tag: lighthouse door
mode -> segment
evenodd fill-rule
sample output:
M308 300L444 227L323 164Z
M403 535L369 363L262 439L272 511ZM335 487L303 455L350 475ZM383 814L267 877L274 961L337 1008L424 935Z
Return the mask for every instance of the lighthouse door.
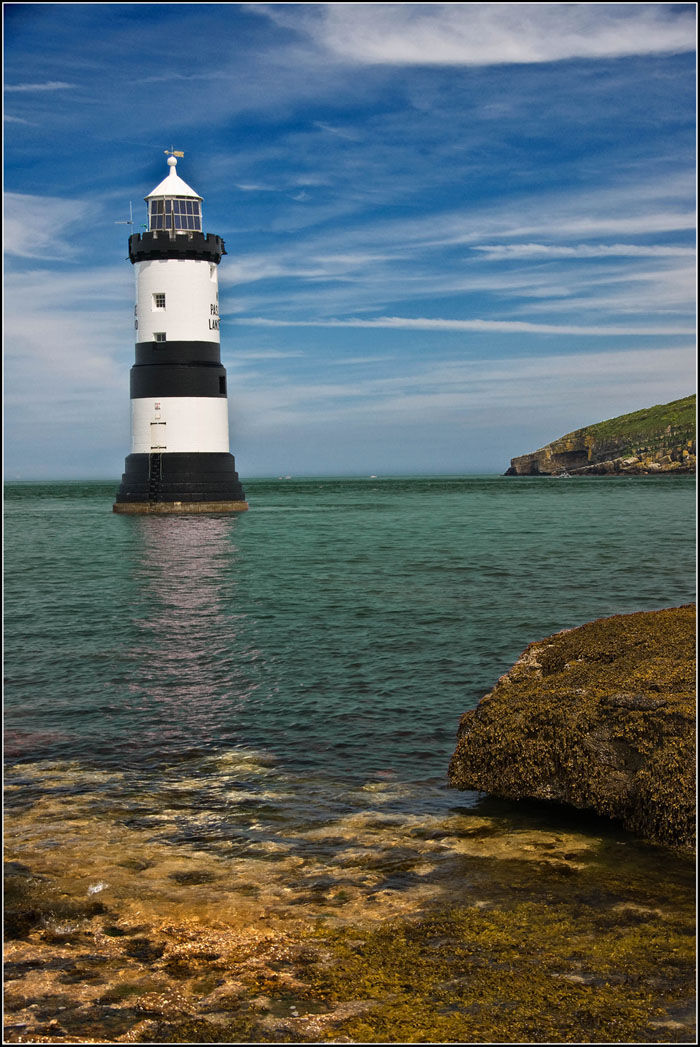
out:
M154 421L150 423L151 435L151 451L161 451L166 449L166 423L163 421Z

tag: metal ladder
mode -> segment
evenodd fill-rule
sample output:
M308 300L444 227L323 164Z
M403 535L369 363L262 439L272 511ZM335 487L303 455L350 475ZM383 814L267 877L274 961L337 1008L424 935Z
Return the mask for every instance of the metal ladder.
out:
M148 498L149 503L160 501L160 494L162 475L162 455L159 453L151 453L149 456Z

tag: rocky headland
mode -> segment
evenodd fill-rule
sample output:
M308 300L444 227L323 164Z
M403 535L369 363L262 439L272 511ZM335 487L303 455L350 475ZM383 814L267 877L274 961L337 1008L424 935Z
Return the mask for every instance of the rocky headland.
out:
M576 430L531 453L513 458L505 475L601 475L620 474L643 475L674 473L694 473L696 469L696 397L693 395L664 405L658 405Z
M484 791L508 799L552 800L621 820L625 827L649 840L691 850L695 837L695 604L682 607L600 619L531 644L475 709L464 713L459 725L458 743L449 768L450 783L458 788Z

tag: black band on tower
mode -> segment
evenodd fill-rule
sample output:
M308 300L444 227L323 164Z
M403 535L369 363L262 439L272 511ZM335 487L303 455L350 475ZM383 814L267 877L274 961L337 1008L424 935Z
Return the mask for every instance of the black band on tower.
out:
M219 342L195 341L172 341L160 342L151 341L135 343L135 365L188 364L208 363L221 364L220 347Z
M130 374L130 399L147 398L188 397L226 397L226 372L223 366L211 363L201 363L192 365L186 365L132 366Z

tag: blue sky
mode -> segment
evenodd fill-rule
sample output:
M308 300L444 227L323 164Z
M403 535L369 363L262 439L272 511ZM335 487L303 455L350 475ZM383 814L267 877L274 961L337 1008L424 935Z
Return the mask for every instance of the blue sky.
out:
M137 229L145 219L144 196L166 175L165 148L185 151L177 172L204 197L204 228L225 238L228 253L220 267L223 360L228 370L232 444L242 476L503 472L511 459L587 423L686 395L694 390L695 7L691 4L27 4L5 4L5 425L7 478L119 478L129 446L128 372L133 360L133 271L126 257L130 200Z

